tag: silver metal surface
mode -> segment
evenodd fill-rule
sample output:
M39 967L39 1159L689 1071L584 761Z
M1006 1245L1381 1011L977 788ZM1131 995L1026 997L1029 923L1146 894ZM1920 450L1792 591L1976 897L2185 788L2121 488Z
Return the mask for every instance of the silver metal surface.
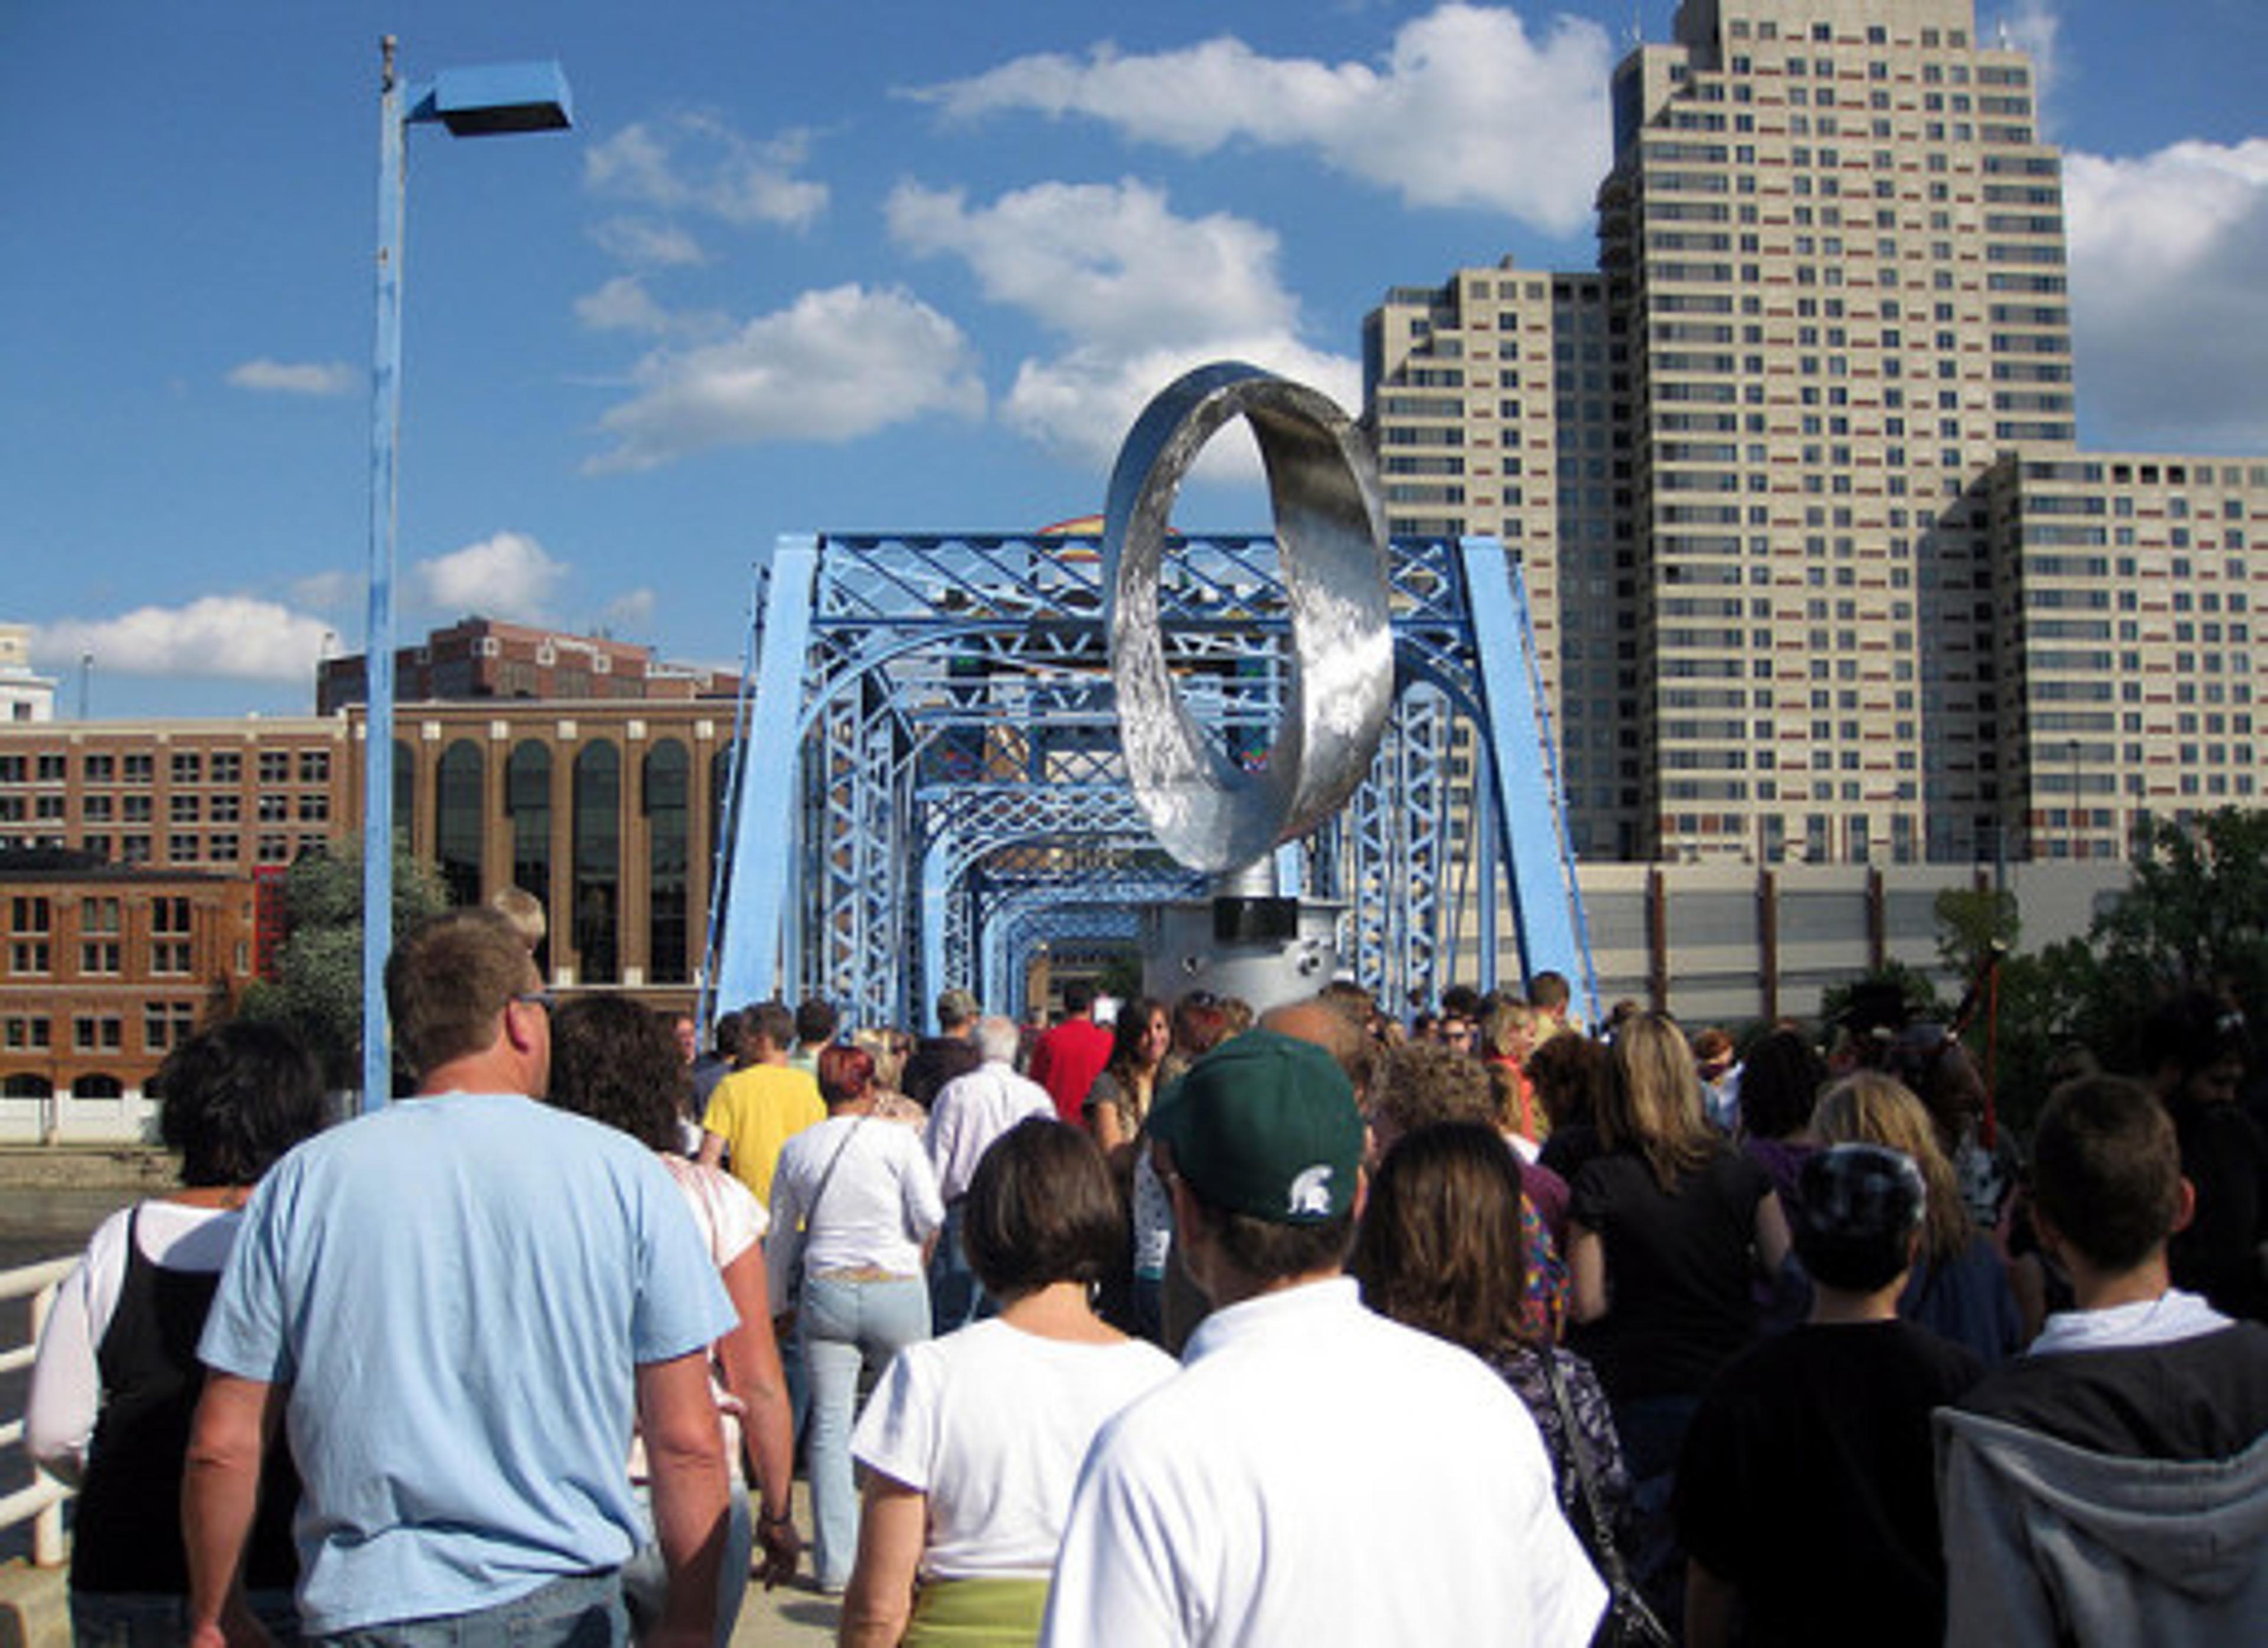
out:
M1227 362L1195 369L1157 395L1137 421L1113 467L1103 548L1110 654L1122 744L1131 791L1161 846L1187 866L1216 874L1239 870L1334 814L1367 772L1391 708L1393 681L1383 514L1372 452L1344 411L1322 394L1242 363ZM1239 415L1251 425L1267 475L1294 651L1285 710L1264 767L1246 772L1206 737L1181 699L1167 666L1160 621L1160 580L1173 505L1182 481L1207 439Z

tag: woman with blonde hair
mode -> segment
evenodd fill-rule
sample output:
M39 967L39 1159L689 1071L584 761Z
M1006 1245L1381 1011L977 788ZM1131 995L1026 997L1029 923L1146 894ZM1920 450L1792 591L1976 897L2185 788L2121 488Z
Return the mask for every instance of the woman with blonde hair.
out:
M1761 1166L1740 1153L1704 1118L1699 1080L1685 1034L1668 1015L1640 1011L1619 1024L1611 1047L1612 1080L1602 1094L1598 1126L1601 1152L1582 1165L1571 1183L1568 1250L1575 1349L1591 1359L1611 1401L1635 1487L1643 1534L1632 1566L1650 1603L1675 1616L1683 1562L1667 1513L1679 1450L1702 1392L1759 1334L1759 1312L1752 1282L1778 1276L1789 1251L1789 1233L1778 1199Z
M1926 1191L1923 1245L1899 1303L1899 1315L1969 1349L1989 1366L2020 1350L2024 1339L2022 1321L2005 1266L1991 1240L1977 1228L1964 1203L1955 1171L1941 1147L1929 1112L1912 1092L1888 1074L1868 1070L1852 1074L1828 1088L1813 1113L1812 1130L1822 1144L1860 1143L1884 1146L1911 1157L1922 1172Z

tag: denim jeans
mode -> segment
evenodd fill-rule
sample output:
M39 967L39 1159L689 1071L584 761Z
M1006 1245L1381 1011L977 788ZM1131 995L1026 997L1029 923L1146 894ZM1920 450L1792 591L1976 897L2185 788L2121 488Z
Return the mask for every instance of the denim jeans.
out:
M713 1641L717 1648L727 1648L737 1622L750 1578L754 1542L754 1526L747 1488L738 1481L739 1466L735 1460L730 1496L725 1552L719 1576ZM639 1482L633 1486L644 1524L644 1541L621 1571L622 1588L634 1636L642 1638L662 1616L667 1596L666 1570L652 1524L649 1485Z
M626 1648L629 1623L617 1571L558 1578L512 1601L462 1614L387 1622L305 1637L309 1648Z
M858 1506L850 1443L862 1368L881 1369L902 1347L930 1337L929 1299L922 1279L846 1280L816 1273L805 1280L799 1319L811 1396L808 1468L813 1510L814 1573L822 1590L839 1591L847 1582L857 1551Z
M154 1593L90 1593L72 1590L68 1597L73 1648L177 1648L188 1637L188 1601L185 1596ZM289 1592L253 1592L247 1595L248 1607L279 1644L288 1648L299 1641L296 1608Z
M928 1283L932 1333L939 1336L997 1313L995 1303L985 1291L967 1259L961 1245L961 1232L965 1221L966 1198L957 1198L946 1205L946 1219L939 1235L930 1263Z

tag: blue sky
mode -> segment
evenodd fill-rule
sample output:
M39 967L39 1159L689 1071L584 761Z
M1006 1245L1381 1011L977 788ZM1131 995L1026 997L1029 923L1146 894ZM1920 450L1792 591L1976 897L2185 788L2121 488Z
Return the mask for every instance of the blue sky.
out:
M695 661L740 657L752 566L785 530L1025 529L1098 509L1115 445L1146 396L1197 361L1241 355L1358 401L1360 318L1387 290L1511 254L1529 268L1591 266L1590 195L1606 160L1605 79L1633 24L1667 39L1668 0L1503 6L1162 0L1123 8L1053 0L834 0L833 4L230 0L13 0L0 25L0 215L10 251L0 267L0 618L34 625L34 656L75 713L84 651L95 716L306 710L319 652L360 647L367 514L379 37L394 32L411 81L446 67L553 56L574 86L574 133L474 142L411 131L401 533L402 634L472 612L612 632ZM2259 92L2268 11L2257 0L1981 0L1978 18L2040 53L2048 132L2066 148L2083 432L2095 446L2268 452L2268 124ZM1265 527L1258 489L1232 479L1192 486L1180 519L1202 530Z

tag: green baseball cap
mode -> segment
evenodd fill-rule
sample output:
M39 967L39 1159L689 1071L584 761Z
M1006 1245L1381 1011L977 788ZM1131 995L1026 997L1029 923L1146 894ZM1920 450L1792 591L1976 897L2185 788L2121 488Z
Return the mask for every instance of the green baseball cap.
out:
M1173 1150L1175 1170L1205 1203L1275 1224L1318 1224L1351 1210L1364 1146L1364 1127L1349 1080L1335 1061L1319 1047L1264 1028L1233 1036L1194 1063L1182 1078L1160 1098L1148 1120L1150 1132Z

